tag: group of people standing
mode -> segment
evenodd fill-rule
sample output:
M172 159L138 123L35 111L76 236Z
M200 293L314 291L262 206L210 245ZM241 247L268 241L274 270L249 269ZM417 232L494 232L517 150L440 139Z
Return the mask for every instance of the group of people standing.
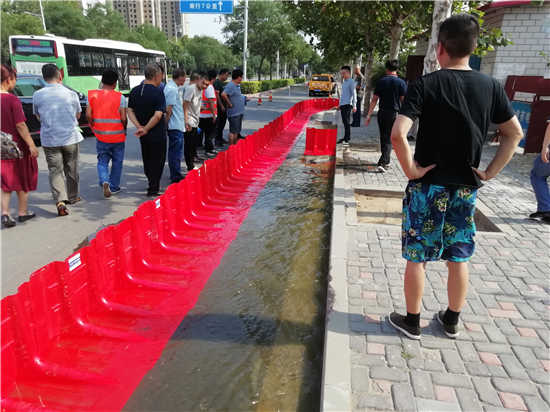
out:
M139 139L145 174L148 182L147 196L160 195L160 183L167 157L171 183L179 182L184 176L181 166L182 154L187 171L194 170L195 164L216 156L215 146L222 147L227 143L234 144L240 139L246 98L241 94L240 85L244 74L237 68L231 73L228 69L188 75L180 67L173 71L171 80L166 83L162 66L152 62L145 67L143 82L131 90L128 99L117 90L118 72L109 68L103 73L99 89L89 91L85 115L96 138L97 168L100 187L106 199L119 192L124 160L128 121L136 127L135 136ZM82 110L78 95L62 85L62 74L55 64L45 64L41 69L46 86L33 94L33 112L41 124L40 136L48 167L50 186L58 216L69 215L68 206L81 201L79 194L79 144L83 139L78 123ZM16 72L11 66L2 65L1 79L2 129L19 147L21 158L2 161L2 227L13 227L17 223L9 214L10 194L15 191L19 198L18 221L23 222L36 216L27 207L28 193L37 187L38 167L37 163L38 151L26 125L26 120L20 100L11 93L16 83ZM223 140L223 130L229 121L229 141ZM197 153L200 146L204 146L204 154ZM231 81L226 83L231 74Z

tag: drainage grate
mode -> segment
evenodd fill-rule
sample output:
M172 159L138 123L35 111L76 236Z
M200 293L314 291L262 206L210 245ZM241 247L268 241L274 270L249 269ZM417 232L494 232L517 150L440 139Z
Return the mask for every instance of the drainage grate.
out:
M355 195L357 210L357 220L359 223L372 224L384 224L401 226L402 217L402 204L403 192L397 191L374 190L366 189L355 189L354 193ZM486 216L477 208L474 217L478 232L501 232L501 230Z

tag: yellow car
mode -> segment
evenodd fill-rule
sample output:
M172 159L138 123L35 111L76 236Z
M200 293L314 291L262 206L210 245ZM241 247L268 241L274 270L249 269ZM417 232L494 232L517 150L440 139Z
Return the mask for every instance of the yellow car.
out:
M309 96L322 95L330 96L335 90L336 84L332 75L328 74L313 74L308 84L309 88Z

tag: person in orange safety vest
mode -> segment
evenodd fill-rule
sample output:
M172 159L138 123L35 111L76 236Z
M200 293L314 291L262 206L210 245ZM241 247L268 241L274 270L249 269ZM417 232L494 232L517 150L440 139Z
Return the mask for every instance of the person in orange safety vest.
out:
M97 139L96 145L98 161L97 168L99 179L99 184L106 198L120 191L120 182L124 156L127 121L127 102L125 97L119 92L115 90L119 76L114 69L106 69L102 75L101 88L97 90L89 90L88 95L88 103L86 114L93 132ZM111 160L111 169L109 174L109 164Z

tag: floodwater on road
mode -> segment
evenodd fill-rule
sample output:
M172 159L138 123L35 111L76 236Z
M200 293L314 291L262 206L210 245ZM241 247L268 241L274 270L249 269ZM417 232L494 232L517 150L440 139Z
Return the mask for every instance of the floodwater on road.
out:
M125 406L125 411L313 411L320 409L326 291L330 234L333 162L307 165L302 157L306 137L302 134L285 161L266 186L251 209L238 234L202 292L196 305L187 315L167 344L155 367L146 375Z

